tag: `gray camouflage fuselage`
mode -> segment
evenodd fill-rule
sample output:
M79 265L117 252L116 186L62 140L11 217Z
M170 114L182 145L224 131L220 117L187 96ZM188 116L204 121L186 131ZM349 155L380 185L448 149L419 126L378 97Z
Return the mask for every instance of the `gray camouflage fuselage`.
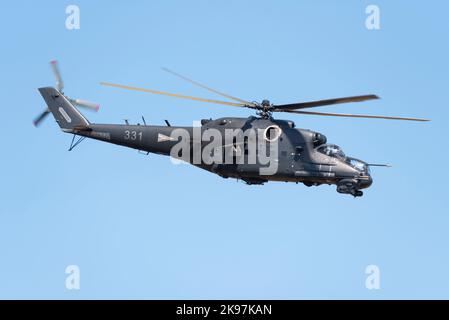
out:
M262 164L258 163L249 164L247 160L242 163L204 163L202 156L199 163L194 163L194 144L200 144L199 151L203 150L209 142L192 138L189 143L191 152L187 162L225 178L235 178L244 180L247 184L262 184L269 181L301 182L308 186L323 184L336 184L338 192L361 196L360 190L369 187L373 181L368 170L361 170L351 164L351 160L356 160L363 164L365 163L354 158L330 156L319 151L319 147L326 144L326 136L309 130L295 128L293 121L259 118L255 117L243 118L235 118L229 117L215 120L203 120L200 128L201 136L208 130L215 129L221 133L223 138L223 146L226 146L227 136L229 129L240 129L244 131L250 129L266 132L267 128L276 127L280 129L277 139L277 169L275 174L265 175L260 174ZM195 137L194 128L188 127L116 124L92 124L57 90L49 87L39 89L53 115L63 131L74 134L143 151L162 155L173 156L172 149L180 140L172 137L175 130L181 129L189 133L191 137ZM247 144L242 144L242 155L245 159Z

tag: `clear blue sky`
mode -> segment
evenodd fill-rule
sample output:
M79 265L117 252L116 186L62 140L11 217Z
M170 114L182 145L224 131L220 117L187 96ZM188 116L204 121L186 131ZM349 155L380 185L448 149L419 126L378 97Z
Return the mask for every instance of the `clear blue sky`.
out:
M447 17L449 5L443 1L254 1L41 1L4 1L0 16L2 133L0 224L0 298L284 298L288 299L305 298L449 298L449 232L447 144L449 51ZM347 154L372 162L392 163L393 169L373 169L374 183L361 199L337 194L333 185L310 189L296 184L274 183L252 187L187 166L174 166L167 157L142 155L133 150L88 140L72 152L67 152L71 137L62 133L50 117L38 130L30 122L45 106L36 88L55 84L48 63L51 59L59 59L68 95L101 103L100 113L85 113L91 122L121 123L125 117L136 123L143 114L150 124L162 124L168 118L173 124L188 125L201 118L250 115L249 111L99 87L99 81L117 82L207 97L215 97L160 70L165 66L244 99L258 100L268 98L277 103L283 103L371 93L379 94L383 100L321 109L325 111L428 117L434 121L423 123L292 116L298 127L314 129L327 135L329 141L340 145ZM365 7L373 2L381 9L381 30L371 32L365 28ZM65 288L65 267L74 263L81 268L81 290L71 292ZM65 7L70 4L80 5L82 29L70 31L65 28ZM365 289L365 266L377 264L381 271L381 290Z

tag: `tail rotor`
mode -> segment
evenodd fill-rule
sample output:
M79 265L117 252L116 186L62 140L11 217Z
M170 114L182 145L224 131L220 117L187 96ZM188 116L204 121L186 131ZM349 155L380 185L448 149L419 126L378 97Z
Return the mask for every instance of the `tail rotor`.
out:
M57 60L50 61L50 65L56 81L56 87L57 91L63 95L64 84L59 68ZM73 105L97 111L99 110L100 106L99 104L79 99L73 99L66 96L66 97ZM43 120L47 117L50 112L48 108L40 114L35 118L33 122L34 126L39 126Z

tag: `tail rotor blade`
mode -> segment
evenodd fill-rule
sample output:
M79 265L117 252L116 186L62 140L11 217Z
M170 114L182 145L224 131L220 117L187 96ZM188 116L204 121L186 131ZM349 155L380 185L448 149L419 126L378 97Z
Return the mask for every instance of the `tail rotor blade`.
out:
M84 100L78 99L71 99L70 101L74 104L78 106L83 107L97 111L99 110L100 106L100 105L95 103Z
M33 122L33 123L35 127L39 126L40 124L46 117L50 112L48 109L43 112L37 117L35 119Z
M54 60L50 62L50 65L56 80L56 87L58 91L62 91L64 87L64 84L62 79L61 74L59 70L58 63L56 60Z

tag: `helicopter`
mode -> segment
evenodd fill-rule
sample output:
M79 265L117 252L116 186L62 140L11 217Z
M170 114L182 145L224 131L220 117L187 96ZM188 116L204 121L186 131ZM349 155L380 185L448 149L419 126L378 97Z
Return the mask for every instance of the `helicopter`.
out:
M306 129L297 128L292 120L274 119L273 114L277 112L305 115L415 121L424 122L428 119L372 115L332 113L303 110L318 107L380 99L373 94L287 104L273 104L268 99L260 102L241 99L214 89L168 69L163 70L194 85L232 101L209 99L106 82L100 82L103 86L168 96L213 104L252 109L257 113L246 118L236 117L225 117L217 119L203 119L198 127L172 126L167 119L164 126L148 125L142 116L143 124L130 125L126 119L125 124L91 124L75 106L79 106L98 111L99 105L88 101L70 98L63 93L64 86L57 62L52 60L51 67L56 79L56 87L43 87L38 89L48 108L33 121L37 127L47 115L51 113L63 132L73 134L69 152L86 138L94 139L139 150L141 152L163 155L185 162L225 178L232 178L244 181L247 185L261 185L271 181L302 183L308 187L323 185L335 185L338 193L359 197L363 196L363 189L369 188L373 182L369 167L390 165L369 163L346 155L338 145L328 143L325 134Z

